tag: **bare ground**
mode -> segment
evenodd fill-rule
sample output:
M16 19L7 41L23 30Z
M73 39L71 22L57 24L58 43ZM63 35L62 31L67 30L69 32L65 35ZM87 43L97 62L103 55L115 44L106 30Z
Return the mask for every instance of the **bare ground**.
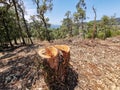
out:
M51 43L45 42L38 42L33 46L23 46L11 51L3 52L0 53L0 90L30 90L28 89L35 90L47 90L49 89L47 85L44 81L44 75L42 71L41 66L38 66L39 60L38 62L39 57L36 53L37 50L44 47L49 45L60 44L65 44L69 45L71 49L70 54L71 52L70 67L68 71L68 76L66 82L66 84L62 84L56 83L52 86L54 86L54 90L105 90L120 90L120 36L112 38L109 38L103 41L98 39L93 40L85 39L85 40L78 38L80 37L75 37L67 39L59 40L55 40Z

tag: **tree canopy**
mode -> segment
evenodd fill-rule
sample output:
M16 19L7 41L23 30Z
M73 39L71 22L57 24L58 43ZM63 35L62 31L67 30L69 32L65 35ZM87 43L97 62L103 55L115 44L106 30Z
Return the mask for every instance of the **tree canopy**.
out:
M77 35L84 38L98 38L105 39L108 37L115 36L120 34L119 25L118 27L119 23L117 23L115 15L114 15L110 17L105 15L100 19L102 20L96 20L97 14L96 9L93 7L90 8L93 9L94 16L94 20L89 22L85 22L86 16L87 5L85 0L79 0L76 4L76 11L72 13L71 12L70 10L66 11L65 15L62 21L62 26L61 24L59 28L53 28L49 27L52 25L49 22L50 17L46 17L46 13L50 13L47 11L52 11L53 7L53 0L31 0L36 6L36 10L37 14L32 16L31 17L31 22L28 22L25 17L25 10L24 1L22 0L0 0L0 5L1 3L0 10L0 48L13 47L19 44L23 44L24 45L28 44L32 44L35 42L32 40L37 39L42 40L46 40L50 41L50 40L63 38L70 37Z

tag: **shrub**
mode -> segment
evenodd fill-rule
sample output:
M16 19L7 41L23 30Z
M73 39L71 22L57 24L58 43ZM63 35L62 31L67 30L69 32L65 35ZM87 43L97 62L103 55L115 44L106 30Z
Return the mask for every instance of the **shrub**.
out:
M115 31L111 30L111 36L115 36L120 35L120 30L113 30Z
M92 38L92 33L87 33L86 36L86 38Z
M104 32L100 32L97 34L97 38L104 39L105 39L105 33Z

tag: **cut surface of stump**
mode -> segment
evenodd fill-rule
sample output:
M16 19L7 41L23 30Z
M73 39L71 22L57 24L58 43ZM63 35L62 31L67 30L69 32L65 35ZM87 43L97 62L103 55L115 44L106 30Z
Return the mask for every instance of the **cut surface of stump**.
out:
M47 47L44 49L39 50L38 54L40 55L43 60L43 61L47 61L48 65L49 63L50 68L55 69L56 69L56 65L57 63L55 59L57 57L58 53L58 51L55 47L51 46L49 47Z

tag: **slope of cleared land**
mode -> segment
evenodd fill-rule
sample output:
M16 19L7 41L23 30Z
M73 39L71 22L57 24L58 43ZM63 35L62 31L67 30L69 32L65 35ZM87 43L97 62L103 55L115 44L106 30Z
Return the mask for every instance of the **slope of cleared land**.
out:
M70 66L71 70L68 73L67 84L59 85L56 86L56 90L67 90L63 87L66 87L70 89L68 90L120 90L120 36L112 38L109 38L103 41L98 39L93 40L85 39L85 40L78 38L80 37L75 37L67 39L54 40L52 43L44 42L39 42L39 41L33 46L23 46L16 49L12 51L2 52L0 54L0 89L5 89L5 90L9 89L14 90L22 90L26 89L39 90L47 90L48 88L45 82L43 77L44 75L41 69L41 67L38 67L39 63L38 58L39 60L39 58L35 51L46 46L58 44L65 44L69 45L71 49L70 54L71 52Z

